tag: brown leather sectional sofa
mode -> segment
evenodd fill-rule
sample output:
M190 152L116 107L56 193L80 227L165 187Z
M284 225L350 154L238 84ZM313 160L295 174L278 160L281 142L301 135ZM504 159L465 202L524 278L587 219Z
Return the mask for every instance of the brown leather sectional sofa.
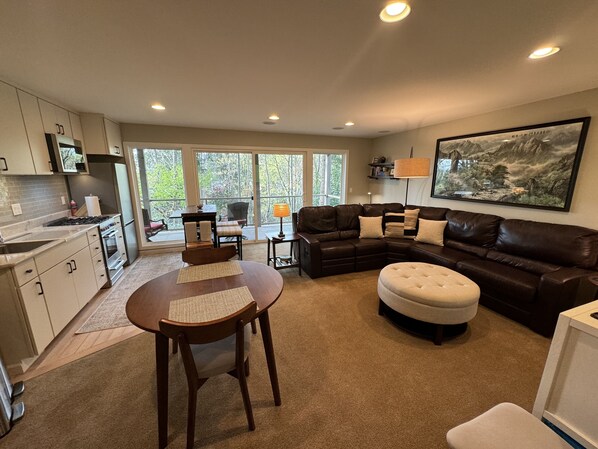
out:
M378 216L388 212L401 212L405 208L399 203L303 207L294 217L294 224L301 238L300 245L302 268L311 278L379 268L391 263L405 261L421 261L448 267L464 274L477 283L481 289L480 303L529 327L536 332L546 336L552 336L560 312L593 299L592 297L578 297L578 289L582 280L598 275L598 231L582 227L503 218L493 215L430 207L420 207L419 218L434 220L447 220L443 247L397 238L373 239L359 239L359 216Z

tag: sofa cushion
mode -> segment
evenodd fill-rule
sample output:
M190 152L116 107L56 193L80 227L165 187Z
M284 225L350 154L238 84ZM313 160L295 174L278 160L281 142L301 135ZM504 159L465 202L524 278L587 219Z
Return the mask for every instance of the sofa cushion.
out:
M377 204L364 204L363 206L364 212L363 216L384 216L385 211L392 212L401 212L405 209L401 203L379 203Z
M437 246L424 243L419 243L415 242L410 249L410 260L421 262L426 262L443 266L454 269L458 261L470 259L478 259L477 257L469 253L467 253L450 248Z
M488 259L536 274L541 275L559 270L561 266L556 265L544 262L504 253L498 251L490 250L486 257Z
M454 249L472 254L477 256L481 258L485 258L490 249L486 248L454 240L445 239L445 246Z
M303 207L298 211L297 231L316 234L331 232L336 231L336 212L334 207L330 206L311 206L307 207Z
M385 255L387 246L384 240L380 239L353 239L346 241L352 244L355 248L355 252L356 256L359 256L375 254L381 254Z
M361 232L358 230L342 230L344 231L339 231L339 238L342 240L348 239L359 238L359 234Z
M431 207L425 206L418 206L410 205L405 207L405 209L414 209L419 208L420 210L419 214L419 218L430 220L445 220L446 214L450 209L446 208Z
M363 214L363 206L359 204L352 204L348 205L339 205L335 206L336 216L336 226L339 231L352 230L359 230L359 216Z
M378 239L384 237L382 226L383 216L371 217L367 217L359 216L360 230L359 239Z
M540 276L496 262L487 260L463 260L457 263L457 270L477 283L483 291L491 296L499 297L507 299L512 304L516 304L520 302L532 303L535 299L536 293L540 280Z
M499 226L503 218L495 215L468 212L464 211L449 210L446 214L447 225L446 234L447 239L450 239L488 248L492 247L497 239Z
M440 246L444 246L444 232L447 222L446 220L432 220L418 219L418 231L414 241Z
M355 246L347 241L345 240L337 240L335 241L331 241L321 242L320 247L322 260L326 260L335 259L355 257Z
M506 219L500 224L498 237L494 248L501 252L543 261L564 266L574 266L582 268L595 268L598 260L598 231L578 226L564 225L537 222L524 220Z
M390 212L385 212L384 216L383 225L384 233L385 237L404 238L415 238L417 231L417 220L419 209L415 209L411 210L406 210L400 213Z
M322 233L312 234L312 237L321 242L331 241L335 241L340 239L340 234L337 230L332 232Z

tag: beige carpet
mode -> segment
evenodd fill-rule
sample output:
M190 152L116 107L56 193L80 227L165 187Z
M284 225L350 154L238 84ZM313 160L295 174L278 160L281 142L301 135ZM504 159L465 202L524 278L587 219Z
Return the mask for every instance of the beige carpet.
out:
M440 346L405 333L377 314L377 270L312 280L305 276L300 278L295 270L281 271L285 279L285 290L270 314L281 387L283 406L274 407L260 335L252 337L251 373L249 386L257 428L255 432L248 432L237 380L226 375L211 379L199 392L195 448L397 448L408 449L446 448L445 434L448 429L479 414L499 402L511 401L531 411L549 347L549 340L533 333L526 328L482 307L467 333ZM157 419L155 409L154 350L152 335L144 334L29 381L24 398L27 408L26 416L0 443L0 448L157 448ZM175 356L171 360L169 448L185 448L186 386L180 364Z

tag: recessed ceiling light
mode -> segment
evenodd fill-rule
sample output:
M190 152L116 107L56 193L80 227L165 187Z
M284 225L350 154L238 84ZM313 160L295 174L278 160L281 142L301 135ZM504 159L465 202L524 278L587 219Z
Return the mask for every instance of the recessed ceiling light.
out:
M536 50L529 55L528 58L531 59L539 59L547 57L555 54L560 51L560 47L544 47L546 48L541 48Z
M166 108L162 105L158 103L156 103L151 105L151 108L157 110L165 110Z
M273 114L269 116L268 119L273 121L277 121L281 118L278 115L274 114Z
M380 19L385 22L397 22L404 19L408 16L411 10L410 6L405 2L393 2L386 5L384 9L380 13Z
M262 123L266 125L275 125L276 123L272 121L263 121Z
M334 127L331 129L336 130L343 130L344 128L345 127L340 127L341 126L337 127Z
M345 126L350 127L355 125L355 123L350 121L348 122L347 123L346 121Z

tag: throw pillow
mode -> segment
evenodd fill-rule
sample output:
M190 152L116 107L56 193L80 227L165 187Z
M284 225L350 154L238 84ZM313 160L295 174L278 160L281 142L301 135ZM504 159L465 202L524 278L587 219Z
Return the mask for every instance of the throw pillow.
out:
M369 217L359 216L360 226L360 233L359 238L369 238L376 239L384 237L382 230L382 216L374 217Z
M447 220L439 221L435 220L431 220L419 219L419 227L417 235L415 238L415 241L423 243L427 243L438 246L444 246L443 240L444 230L447 224Z
M414 238L416 235L417 218L419 213L419 209L413 209L411 210L406 210L402 213L386 212L384 223L385 237Z

